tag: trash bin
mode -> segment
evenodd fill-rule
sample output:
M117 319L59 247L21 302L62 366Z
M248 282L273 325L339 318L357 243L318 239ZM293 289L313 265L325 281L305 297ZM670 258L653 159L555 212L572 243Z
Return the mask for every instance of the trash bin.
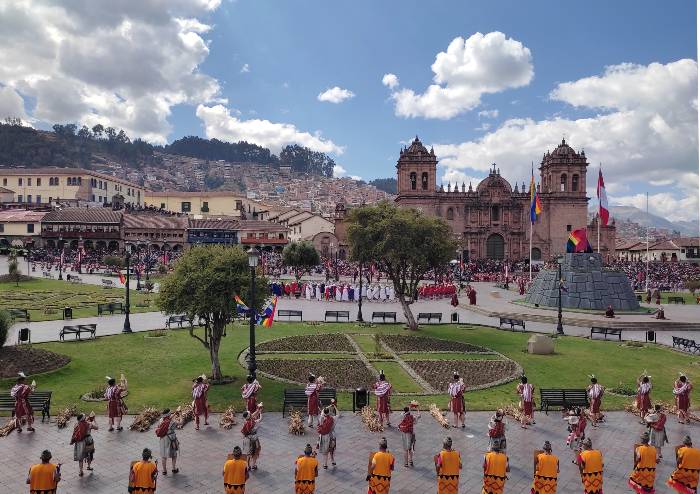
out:
M63 319L65 320L74 318L73 317L73 309L70 307L65 307L63 310Z
M368 405L368 393L366 389L362 388L357 388L353 393L353 412L360 410L364 407Z
M649 342L655 342L655 331L651 330L648 330L646 333L646 341Z
M451 315L451 322L454 323L459 323L459 315L457 312L453 312Z

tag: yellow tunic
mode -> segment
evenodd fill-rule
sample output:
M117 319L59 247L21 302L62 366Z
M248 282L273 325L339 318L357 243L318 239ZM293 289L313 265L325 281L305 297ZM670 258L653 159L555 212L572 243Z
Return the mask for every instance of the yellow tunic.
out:
M700 470L700 450L692 447L684 447L678 448L677 457L680 465L676 468L667 482L667 484L673 488L678 492L684 493L692 493L696 492Z
M248 464L246 460L242 459L232 459L226 461L224 465L223 476L224 480L225 494L242 494L245 492L246 474Z
M374 466L372 473L369 477L368 486L368 490L369 494L388 494L390 489L391 477L394 461L394 457L390 452L375 452L372 458L372 462Z
M491 451L485 455L485 462L482 491L482 494L503 494L505 485L508 459L504 453Z
M639 459L630 475L629 482L630 487L639 493L646 492L653 492L656 472L656 448L648 445L641 445L636 448L635 452Z
M558 466L559 466L558 458L553 454L540 453L537 457L537 465L534 474L533 483L531 489L532 494L555 494L557 489Z
M318 465L318 461L315 457L309 456L300 456L296 461L295 488L295 494L313 494L315 491L315 481Z
M603 491L603 458L601 452L597 450L583 450L580 454L580 458L584 463L584 467L581 476L585 494L597 494Z
M458 451L450 450L452 451L442 450L439 454L440 464L438 476L438 494L453 494L458 492L461 461L460 455Z
M57 470L57 465L50 463L42 463L33 465L30 469L29 477L30 479L30 494L56 494L57 484L55 477Z
M156 488L156 482L154 479L154 474L157 473L157 468L155 464L148 461L138 461L133 464L132 469L134 476L132 494L151 494L155 492Z

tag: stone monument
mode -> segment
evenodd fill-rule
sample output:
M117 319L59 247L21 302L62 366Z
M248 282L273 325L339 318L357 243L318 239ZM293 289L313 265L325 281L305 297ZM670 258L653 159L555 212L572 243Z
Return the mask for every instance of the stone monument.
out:
M563 255L563 262L561 266L563 285L561 296L563 308L598 310L603 311L610 305L616 310L631 311L639 308L639 304L633 291L629 280L625 273L609 270L603 267L602 259L600 253L568 253ZM541 306L552 307L558 307L558 269L549 269L540 271L526 294L525 302Z

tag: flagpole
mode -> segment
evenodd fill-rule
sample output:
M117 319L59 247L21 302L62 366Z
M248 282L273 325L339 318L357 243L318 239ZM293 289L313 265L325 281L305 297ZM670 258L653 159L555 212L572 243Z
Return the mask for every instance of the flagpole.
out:
M646 260L645 267L646 265L645 274L645 285L647 293L649 289L649 224L647 224L646 231ZM646 192L646 205L647 223L649 223L648 200L648 192Z
M532 280L532 242L533 228L533 224L532 220L530 221L531 225L530 229L529 250L529 277L530 283Z
M597 190L598 188L598 194L597 192L599 203L599 207L596 221L597 223L597 252L600 253L600 231L601 209L601 205L600 182L600 177L602 173L601 165L599 163L599 176Z

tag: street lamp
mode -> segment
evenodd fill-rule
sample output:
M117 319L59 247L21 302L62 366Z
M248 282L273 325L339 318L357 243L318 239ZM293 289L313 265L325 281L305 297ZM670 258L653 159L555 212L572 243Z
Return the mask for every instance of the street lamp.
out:
M63 255L64 249L63 240L62 236L59 236L59 247L60 251L59 260L59 274L58 278L59 280L63 280L62 272L63 270Z
M248 262L250 269L250 291L249 300L250 304L249 309L249 352L248 365L249 375L255 378L256 376L256 365L255 342L255 271L259 261L259 255L258 250L251 246L247 252L248 256Z
M362 262L360 262L359 265L359 287L358 304L358 308L357 321L359 322L363 322L362 307L362 275L363 277L362 270Z
M132 246L128 243L125 248L126 252L126 279L125 288L126 292L125 297L125 318L122 333L132 333L130 322L130 292L129 288L130 272L130 262L131 252Z
M563 285L562 274L562 265L564 261L564 257L562 256L557 257L558 275L557 281L558 293L558 305L557 326L556 331L558 335L563 335L564 333L562 322L562 299L561 297Z

